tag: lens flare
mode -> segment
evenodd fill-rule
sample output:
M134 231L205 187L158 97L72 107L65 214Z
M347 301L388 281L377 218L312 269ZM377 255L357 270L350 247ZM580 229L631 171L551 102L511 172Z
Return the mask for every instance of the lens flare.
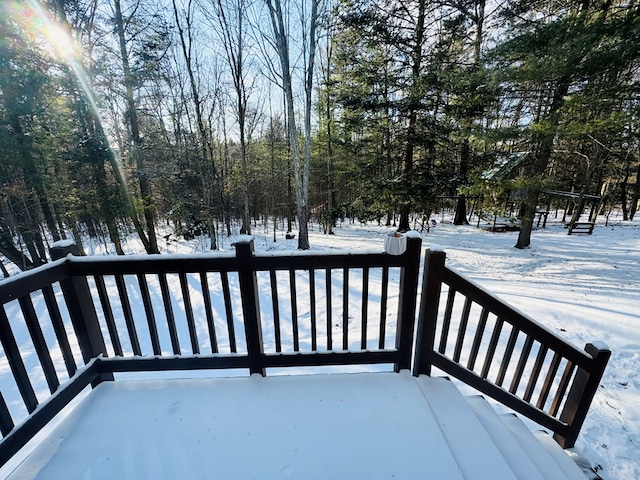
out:
M26 0L22 1L10 0L0 0L0 15L19 27L18 39L25 42L29 42L57 59L67 66L81 89L93 115L102 124L102 116L95 99L89 79L83 64L81 45L73 37L69 29L58 22L43 8L39 0ZM108 144L111 143L105 138L107 145L115 162L113 168L122 171L120 160ZM130 194L125 183L123 186L125 195L130 198ZM0 46L9 40L0 35Z
M66 29L56 24L51 23L44 26L43 33L52 48L54 54L59 58L66 61L79 58L79 50L74 40Z
M37 0L29 0L25 3L16 1L5 1L0 6L0 13L4 14L6 19L17 25L23 39L37 46L47 53L52 57L66 61L70 58L77 57L80 51L77 46L69 31L50 18Z

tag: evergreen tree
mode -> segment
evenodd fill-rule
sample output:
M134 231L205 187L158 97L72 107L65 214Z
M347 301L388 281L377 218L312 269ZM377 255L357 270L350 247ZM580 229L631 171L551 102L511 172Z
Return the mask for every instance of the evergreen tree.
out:
M510 38L493 50L493 56L502 67L500 73L511 88L529 94L527 114L520 135L527 135L531 159L527 173L527 192L522 225L516 248L527 248L530 244L531 229L539 196L559 135L570 121L568 99L587 90L595 82L617 71L628 69L631 64L637 61L639 43L628 39L638 37L638 6L626 3L598 2L568 2L560 4L521 2L511 2L502 15L510 24ZM590 97L591 101L599 103L608 101L606 90L597 88Z

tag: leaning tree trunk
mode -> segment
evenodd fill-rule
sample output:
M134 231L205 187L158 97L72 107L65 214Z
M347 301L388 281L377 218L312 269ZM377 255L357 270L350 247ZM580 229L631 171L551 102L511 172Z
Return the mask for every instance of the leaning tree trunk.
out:
M523 249L529 247L531 242L531 234L538 201L539 191L539 186L529 186L527 189L527 197L518 238L515 248ZM538 140L538 149L531 163L530 170L530 177L534 179L540 179L545 172L549 163L555 136L554 134L547 134ZM553 99L548 113L547 118L552 127L556 127L559 121L558 112L564 103L565 96L567 95L569 87L569 78L563 77L558 83L555 90Z
M22 271L33 268L35 265L24 253L15 247L12 241L11 235L7 235L4 231L0 230L0 253L17 266Z

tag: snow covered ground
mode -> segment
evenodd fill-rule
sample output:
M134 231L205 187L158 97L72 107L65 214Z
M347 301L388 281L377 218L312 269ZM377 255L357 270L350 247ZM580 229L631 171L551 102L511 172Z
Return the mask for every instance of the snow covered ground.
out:
M533 232L531 249L519 250L514 248L517 232L491 233L469 226L453 226L443 217L437 216L438 226L423 235L424 246L439 245L445 248L449 265L580 347L593 340L605 341L613 352L611 360L578 441L577 446L598 469L598 473L607 480L640 478L640 381L638 374L640 366L640 267L640 222L629 223L610 218L609 226L599 225L592 235L567 236L564 227L550 220L548 227ZM382 250L385 236L392 228L345 222L336 227L336 235L323 235L317 226L311 228L310 237L312 248L318 250ZM256 251L272 251L295 250L298 240L285 240L283 232L278 232L277 242L273 242L271 233L260 227L254 230ZM196 240L191 242L177 241L164 245L167 253L203 252L209 240ZM85 244L86 253L103 254L102 246ZM237 237L223 240L222 250L233 251L231 244ZM142 253L131 241L128 245L128 253Z

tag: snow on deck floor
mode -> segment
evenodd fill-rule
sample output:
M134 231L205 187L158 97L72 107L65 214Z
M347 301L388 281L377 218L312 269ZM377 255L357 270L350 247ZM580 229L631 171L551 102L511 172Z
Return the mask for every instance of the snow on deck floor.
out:
M106 382L97 387L16 471L10 479L214 479L273 479L288 478L311 479L351 478L381 479L404 478L458 479L462 476L416 378L406 373L345 374L201 379L129 381Z

